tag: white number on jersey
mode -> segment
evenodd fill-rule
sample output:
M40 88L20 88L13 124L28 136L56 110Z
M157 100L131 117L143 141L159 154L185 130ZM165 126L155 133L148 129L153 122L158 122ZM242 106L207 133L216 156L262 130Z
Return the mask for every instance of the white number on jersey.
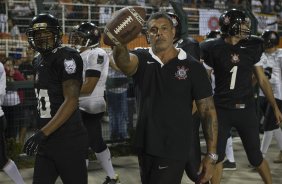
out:
M230 87L231 90L235 88L235 85L237 73L238 66L234 66L230 71L232 74L231 78Z
M37 108L41 119L42 118L51 118L50 107L50 103L48 93L46 89L41 89L40 88L39 93L36 93L38 101L38 105Z

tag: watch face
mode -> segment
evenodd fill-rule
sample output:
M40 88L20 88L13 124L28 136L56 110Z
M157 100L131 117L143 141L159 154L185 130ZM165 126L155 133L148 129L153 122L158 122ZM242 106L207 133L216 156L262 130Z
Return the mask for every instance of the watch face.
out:
M208 153L208 155L212 161L213 160L215 162L217 162L218 158L218 155L214 153Z

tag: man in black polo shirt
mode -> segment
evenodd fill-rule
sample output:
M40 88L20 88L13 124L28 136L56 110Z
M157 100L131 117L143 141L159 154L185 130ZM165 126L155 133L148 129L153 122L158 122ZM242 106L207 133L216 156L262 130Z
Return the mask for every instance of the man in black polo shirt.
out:
M219 158L215 173L212 179L213 184L220 184L222 169L222 163L225 153L226 142L232 127L236 128L242 140L249 162L256 167L264 182L268 184L272 183L272 179L267 161L263 159L260 149L259 128L256 112L252 82L253 71L264 93L274 110L277 123L282 121L282 116L274 99L270 84L265 76L261 65L257 64L263 51L263 42L259 37L250 36L250 25L248 19L242 11L233 9L223 13L223 20L220 25L222 33L226 35L225 39L219 38L205 41L200 44L202 58L209 73L213 70L215 78L214 98L218 119L218 139L217 150Z
M147 23L148 38L151 44L151 48L138 49L129 53L126 46L114 46L114 58L119 68L127 75L133 77L134 84L136 92L138 107L138 124L137 124L135 145L138 150L142 184L176 184L180 183L187 162L194 152L194 147L192 142L194 137L192 115L192 102L195 100L204 125L203 129L207 144L207 154L201 164L201 176L199 182L203 183L208 181L212 176L213 165L217 159L216 151L217 135L217 120L213 102L211 85L204 67L192 57L181 49L177 49L173 44L174 37L176 32L171 19L165 12L160 12L152 14Z

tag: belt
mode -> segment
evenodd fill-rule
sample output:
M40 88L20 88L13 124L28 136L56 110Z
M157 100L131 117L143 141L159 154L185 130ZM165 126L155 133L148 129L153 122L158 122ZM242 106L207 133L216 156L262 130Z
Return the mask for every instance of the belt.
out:
M235 104L235 109L245 109L246 108L246 104Z

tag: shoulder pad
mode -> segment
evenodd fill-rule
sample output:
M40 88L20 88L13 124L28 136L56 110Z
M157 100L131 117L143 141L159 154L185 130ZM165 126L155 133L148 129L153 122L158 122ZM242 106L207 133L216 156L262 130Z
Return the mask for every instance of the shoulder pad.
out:
M261 37L254 35L252 35L247 39L248 43L253 44L263 44L264 42L264 41Z
M74 52L78 53L79 52L75 49L70 47L65 46L67 47L63 47L60 49L70 52Z
M280 48L276 51L278 52L277 57L281 57L282 59L282 49Z
M146 47L136 47L132 50L134 50L147 49Z
M37 54L33 59L32 64L34 68L38 68L38 67L42 61L42 57L41 54Z
M148 50L150 48L142 47L137 47L135 48L131 51L139 52L143 52Z
M193 43L199 43L197 40L191 37L187 37L182 39L184 41L182 42Z
M204 41L200 43L200 48L203 49L208 49L214 46L219 45L225 43L223 39L221 38L213 38L205 40Z

